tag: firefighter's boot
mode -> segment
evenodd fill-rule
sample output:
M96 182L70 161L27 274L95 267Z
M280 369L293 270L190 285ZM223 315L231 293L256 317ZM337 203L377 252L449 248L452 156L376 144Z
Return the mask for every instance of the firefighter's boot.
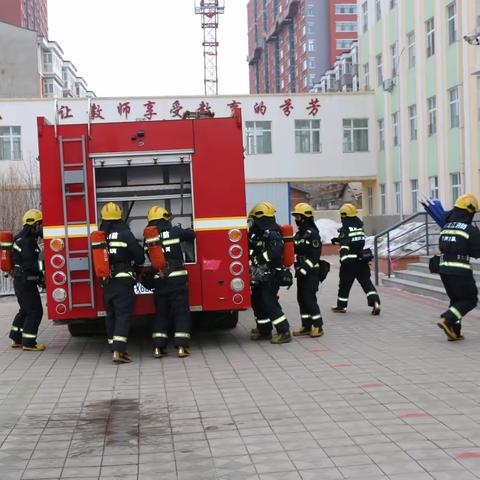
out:
M181 358L185 358L190 356L190 354L187 348L187 347L180 346L179 348L178 346L178 357Z
M447 336L449 341L455 341L463 339L458 336L454 329L454 326L450 323L444 318L442 318L437 322L437 326L444 331L444 332Z
M12 340L11 347L13 349L20 349L24 346L20 343L18 343Z
M292 341L292 337L289 331L288 332L284 332L276 335L271 339L271 343L274 344L280 344L289 343Z
M309 333L310 337L315 338L320 337L324 335L324 331L322 327L318 327L312 326L312 327Z
M154 349L154 358L161 358L167 355L168 353L163 349L157 347L155 348Z
M127 353L125 351L125 353L117 351L113 351L113 355L112 360L113 362L118 364L125 363L131 363L133 360L131 356Z
M256 329L252 329L250 337L250 339L254 341L270 340L273 338L272 337L271 333L266 334L262 334L258 328L254 328Z
M44 344L38 343L33 346L28 346L22 345L23 351L44 351L46 348Z
M337 313L346 313L347 310L346 307L336 306L332 306L331 308L332 312Z
M380 307L380 303L377 301L375 301L373 306L371 314L375 316L379 315L381 311Z
M311 332L312 331L306 328L307 327L302 326L302 327L298 329L293 331L293 336L309 336Z
M460 322L456 322L453 326L453 330L457 337L455 340L448 338L448 341L457 341L464 340L464 336L461 333L461 324Z

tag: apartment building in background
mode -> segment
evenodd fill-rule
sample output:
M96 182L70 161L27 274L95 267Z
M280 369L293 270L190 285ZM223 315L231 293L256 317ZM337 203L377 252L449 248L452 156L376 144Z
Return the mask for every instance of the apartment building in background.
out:
M479 195L480 142L480 47L471 45L464 41L463 36L478 29L480 14L480 0L359 0L359 49L358 53L360 89L374 91L375 113L375 141L370 147L372 155L376 158L377 182L367 187L367 196L372 199L369 214L407 215L419 209L418 200L422 194L440 198L446 207L451 207L456 197L465 191Z
M47 0L1 0L0 5L0 21L4 22L37 32L48 38L48 19Z
M356 12L357 6L354 0L349 1L341 0L250 0L248 4L248 21L250 89L251 94L267 93L308 92L318 81L325 71L329 69L337 56L350 48L351 41L355 39L357 30Z
M29 98L48 97L52 98L75 97L91 97L95 96L83 78L78 74L74 64L64 58L64 53L59 44L32 30L15 26L4 22L0 22L0 46L8 44L9 48L3 48L0 57L0 97L7 98Z

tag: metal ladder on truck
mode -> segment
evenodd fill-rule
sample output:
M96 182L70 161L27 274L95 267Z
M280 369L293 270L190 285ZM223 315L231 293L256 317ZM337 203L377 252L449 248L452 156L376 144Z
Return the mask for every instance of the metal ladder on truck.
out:
M89 193L87 171L86 137L82 135L78 138L65 138L61 136L57 138L59 146L61 175L63 222L65 230L65 250L67 277L68 298L69 310L80 308L94 308L95 304L94 283L92 264L91 241L90 237L91 229L91 224L89 204ZM79 224L86 224L87 249L73 249L70 244L69 228ZM82 303L75 303L72 293L72 285L86 283L89 287L89 301ZM65 156L65 144L75 144L76 142L81 146L81 162L73 163L67 162ZM83 197L83 209L80 213L77 207L77 214L84 216L73 221L69 217L69 203L75 197ZM88 278L72 278L72 272L88 272ZM72 186L80 186L80 191L69 191Z

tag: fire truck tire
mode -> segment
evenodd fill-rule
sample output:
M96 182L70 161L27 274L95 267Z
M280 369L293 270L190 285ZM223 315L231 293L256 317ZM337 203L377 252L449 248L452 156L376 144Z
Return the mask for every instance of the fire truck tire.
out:
M194 317L194 327L203 330L221 330L232 329L236 327L238 322L238 311L212 311L208 312L195 312Z
M105 335L105 325L103 321L98 319L94 320L90 319L80 319L73 321L69 322L68 327L70 333L72 337L78 337L100 335Z
M232 329L236 328L239 319L239 315L238 311L233 311L235 312L223 312L223 313L218 320L220 330L221 329Z

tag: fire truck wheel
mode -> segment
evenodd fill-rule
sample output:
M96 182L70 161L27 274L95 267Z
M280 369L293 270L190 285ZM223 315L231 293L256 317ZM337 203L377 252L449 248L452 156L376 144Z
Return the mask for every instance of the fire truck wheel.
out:
M238 322L239 316L238 310L233 312L224 312L217 321L218 321L218 328L223 329L231 329L236 328Z
M194 328L201 330L222 330L235 328L238 322L238 311L211 311L209 312L195 312L194 317Z
M72 337L92 336L97 335L105 335L105 326L102 320L81 319L69 322L68 327L70 333Z

